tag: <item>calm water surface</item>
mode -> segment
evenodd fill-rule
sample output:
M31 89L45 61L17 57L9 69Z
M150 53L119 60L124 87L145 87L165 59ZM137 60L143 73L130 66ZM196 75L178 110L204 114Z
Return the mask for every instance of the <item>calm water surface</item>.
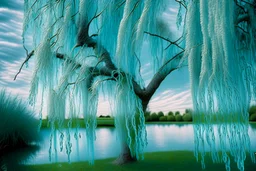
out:
M193 124L147 124L148 141L148 145L145 150L145 152L168 151L183 150L190 151L194 151L194 141ZM117 157L120 151L119 143L117 141L115 128L97 128L96 133L97 138L95 142L95 159L101 159L113 157ZM67 162L68 158L65 147L65 139L64 142L64 147L62 153L60 150L59 141L57 144L57 153L52 151L51 158L51 162L49 159L50 133L51 133L50 129L43 129L41 132L43 139L39 149L35 152L26 160L25 164L41 164L55 162ZM71 132L72 151L70 156L71 162L82 161L87 161L87 146L86 142L85 129L79 129L80 137L78 142L74 137L75 129L72 129ZM249 135L252 143L252 149L256 152L256 124L251 124L249 128Z

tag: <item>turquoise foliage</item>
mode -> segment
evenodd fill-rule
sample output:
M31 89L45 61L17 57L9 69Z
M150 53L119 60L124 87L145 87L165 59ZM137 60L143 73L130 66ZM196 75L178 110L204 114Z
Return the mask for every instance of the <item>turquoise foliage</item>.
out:
M188 6L186 26L186 52L188 56L192 96L194 109L193 120L195 123L194 129L196 146L195 147L195 155L198 159L199 152L201 156L202 167L205 168L204 159L206 146L209 145L212 153L213 162L222 161L226 164L226 170L230 170L230 157L228 151L236 162L239 170L244 170L244 161L246 157L246 152L250 152L253 162L255 158L250 146L250 141L248 135L248 125L249 120L248 109L253 96L256 92L256 86L254 78L256 73L255 66L256 52L255 39L255 24L246 24L240 21L240 17L246 13L250 16L252 20L255 20L255 11L251 11L249 6L248 13L244 11L237 11L237 7L234 1L229 1L201 0L199 1L190 1ZM243 1L236 1L240 6L246 6ZM217 124L217 130L213 131L213 124ZM220 144L220 150L216 148L216 144ZM218 142L215 141L216 137L220 137ZM218 150L222 152L219 158ZM247 35L242 31L246 29Z
M116 119L116 126L118 130L120 143L129 145L132 156L138 159L143 158L143 150L147 143L146 136L146 131L144 123L144 116L141 101L134 92L133 82L136 81L140 87L144 87L144 81L141 77L140 72L140 52L145 39L148 41L151 48L151 58L155 68L159 69L164 62L172 57L174 51L172 47L163 52L163 48L168 46L170 42L164 42L158 37L144 36L146 31L163 36L169 36L170 31L167 25L163 23L162 14L167 1L163 0L156 1L152 0L139 1L135 0L75 0L43 1L25 0L24 11L23 38L24 45L28 44L27 39L32 35L33 43L31 51L35 57L35 67L31 84L29 100L30 104L35 105L36 101L41 100L41 106L40 115L42 115L43 106L48 106L46 110L52 130L49 154L51 160L51 153L58 151L56 147L57 140L56 133L63 125L64 119L69 118L71 124L77 117L83 117L86 127L86 134L87 138L89 162L93 164L94 160L94 146L98 98L99 93L106 94L113 107L113 114ZM70 142L71 136L68 131L67 137L61 136L59 140L61 149L66 148L66 153L70 156L72 144ZM98 69L110 66L114 71L104 76L98 76L96 71L101 72ZM88 41L88 36L92 41L89 48L84 41ZM173 66L170 61L170 67L176 67L177 62ZM114 64L109 64L109 60Z

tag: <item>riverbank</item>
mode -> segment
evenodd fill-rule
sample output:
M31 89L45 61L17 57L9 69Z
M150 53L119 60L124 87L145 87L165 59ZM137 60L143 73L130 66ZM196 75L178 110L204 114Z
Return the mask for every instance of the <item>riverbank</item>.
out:
M97 127L114 127L114 118L97 118ZM181 122L175 121L152 121L150 122L146 122L146 124L191 124L194 122L190 122L182 121ZM85 124L83 119L74 119L72 123L72 127L76 127L76 125L79 125L81 127L85 127ZM44 119L43 118L41 128L47 128L49 127L48 120ZM69 120L67 118L64 122L64 128L67 128ZM256 123L256 122L249 122L252 123Z
M42 171L46 170L63 171L75 170L80 171L80 170L101 171L140 171L144 170L151 171L159 170L168 171L166 170L177 171L184 170L197 171L202 170L200 162L196 162L196 159L191 151L171 151L167 152L163 152L145 153L145 160L118 166L114 165L111 163L115 158L111 158L102 160L96 160L93 166L89 165L88 162L79 162L68 164L70 163L60 163L37 165L24 165L20 168L27 171ZM206 167L205 171L226 171L225 167L223 163L213 163L208 152L205 158ZM245 171L256 171L256 164L251 162L249 155L245 162ZM231 170L234 171L238 170L235 164L232 159L231 164Z
M97 127L114 127L114 118L97 118ZM184 121L180 122L176 121L153 121L149 122L146 122L146 124L188 124L193 122L188 122ZM79 125L79 127L85 127L85 124L83 119L74 119L72 122L72 127L76 127L76 125ZM47 119L43 119L41 128L46 128L50 127L50 126ZM69 119L66 119L63 124L64 128L67 128L68 126Z

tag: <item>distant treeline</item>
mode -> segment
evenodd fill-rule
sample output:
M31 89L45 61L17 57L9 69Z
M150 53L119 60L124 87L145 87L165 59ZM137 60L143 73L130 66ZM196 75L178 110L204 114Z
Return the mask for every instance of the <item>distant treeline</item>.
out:
M161 111L157 113L154 112L152 113L148 111L144 113L146 122L164 121L169 121L176 122L174 121L181 122L183 121L190 122L193 120L192 115L192 110L190 109L186 109L184 114L181 115L179 111L173 112L171 111L166 114L165 114Z
M145 117L145 121L148 122L164 121L168 121L175 122L175 121L179 122L186 121L184 122L189 122L193 121L193 117L192 112L194 112L190 109L186 109L185 111L186 112L182 114L181 115L179 111L173 112L174 111L170 111L167 113L166 114L161 111L157 113L155 112L146 111L144 115ZM249 113L249 120L252 121L256 121L256 105L252 105L254 106L251 106L248 113ZM113 118L109 115L105 116L104 115L100 115L99 118Z

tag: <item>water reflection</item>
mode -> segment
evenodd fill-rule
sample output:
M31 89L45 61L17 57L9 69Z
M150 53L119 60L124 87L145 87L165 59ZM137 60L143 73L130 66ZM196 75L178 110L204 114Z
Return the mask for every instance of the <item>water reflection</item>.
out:
M184 150L193 151L194 149L194 138L193 125L191 124L152 124L147 125L148 141L148 145L145 150L145 152L164 151ZM120 147L116 136L116 132L114 128L97 128L96 133L97 138L95 142L95 159L100 159L119 156L118 155L120 151ZM56 162L67 162L68 159L65 148L61 153L59 145L59 141L57 145L57 153L53 152L52 155L52 161L49 161L49 155L50 129L42 129L41 133L45 140L42 142L41 147L35 157L26 162L28 164L38 164ZM85 129L80 129L80 133L81 137L78 142L74 137L75 129L71 130L71 136L72 150L70 158L72 162L79 161L85 161L88 159L86 155L86 151L87 147L86 142ZM251 124L248 132L252 143L252 149L256 151L256 143L256 124ZM55 155L58 158L54 158ZM65 145L65 138L64 143Z
M179 150L193 150L193 139L193 129L192 125L184 124L176 124L174 125L153 125L147 126L148 137L148 141L149 143L146 149L146 152L162 151Z

